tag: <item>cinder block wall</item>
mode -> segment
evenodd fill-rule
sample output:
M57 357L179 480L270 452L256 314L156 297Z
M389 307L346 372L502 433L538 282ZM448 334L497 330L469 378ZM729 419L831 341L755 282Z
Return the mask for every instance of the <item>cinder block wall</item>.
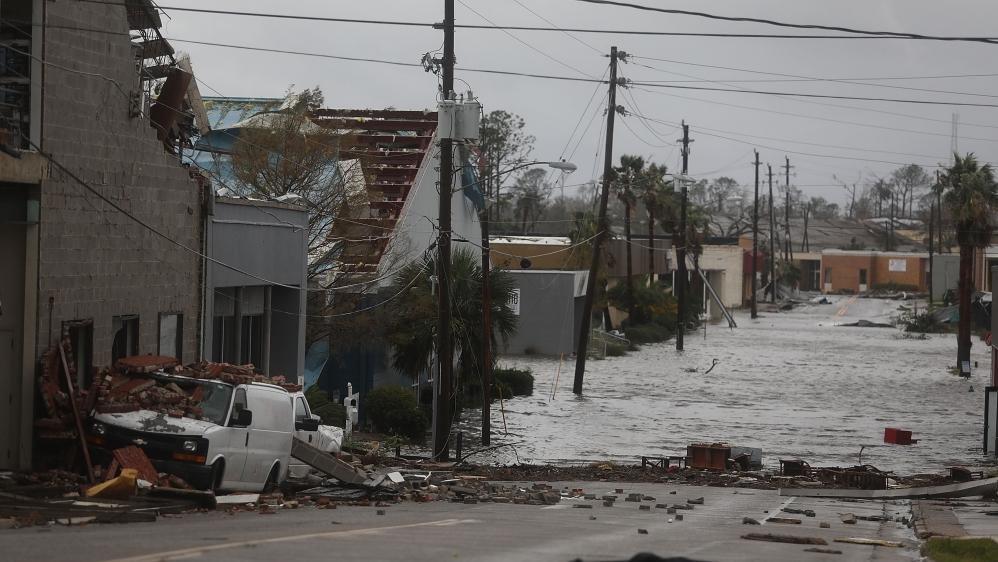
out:
M42 148L101 193L174 240L191 248L200 248L201 213L199 189L175 156L167 154L146 117L130 117L128 96L140 88L124 7L80 2L45 2L47 26L44 31L45 60ZM41 185L41 224L39 250L38 355L47 347L50 337L58 337L63 321L92 318L94 329L94 366L106 365L111 359L113 315L138 314L140 319L139 353L157 352L159 313L183 313L183 361L196 359L199 317L200 260L193 254L170 244L110 207L52 165L50 178ZM122 35L68 30L63 27L99 29ZM99 75L82 75L58 67Z

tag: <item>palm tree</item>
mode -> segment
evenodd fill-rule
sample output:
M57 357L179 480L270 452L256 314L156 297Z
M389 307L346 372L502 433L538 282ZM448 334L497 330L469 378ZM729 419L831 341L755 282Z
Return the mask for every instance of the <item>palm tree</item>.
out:
M615 171L616 180L614 184L618 197L624 205L624 219L626 246L625 252L626 258L626 280L628 312L632 314L634 307L633 267L631 246L632 240L630 225L631 221L631 210L636 202L635 188L640 180L643 180L643 176L645 164L643 158L639 156L621 155L621 164Z
M648 217L648 244L649 266L649 281L654 283L655 267L655 252L654 229L656 215L661 214L665 203L666 189L671 189L672 182L667 179L667 166L651 163L645 171L641 188L641 195Z
M959 308L958 345L957 368L963 372L962 365L970 360L971 337L970 333L971 315L971 297L974 289L973 280L974 249L989 246L994 226L991 221L991 213L998 200L998 187L990 164L980 165L973 153L969 153L962 157L954 153L954 163L942 174L943 194L944 202L949 209L955 226L957 241L960 249Z
M388 340L393 346L392 364L395 369L415 379L430 368L437 328L437 308L430 277L435 268L415 262L404 267L396 276L392 287L386 293L390 295L399 295L392 303L387 328ZM480 369L482 332L482 271L476 254L466 248L456 248L452 256L451 276L452 344L458 351L458 387L478 379L472 375ZM492 270L490 277L492 304L492 347L497 350L499 338L505 344L516 331L517 317L507 305L516 285L511 275L501 270Z

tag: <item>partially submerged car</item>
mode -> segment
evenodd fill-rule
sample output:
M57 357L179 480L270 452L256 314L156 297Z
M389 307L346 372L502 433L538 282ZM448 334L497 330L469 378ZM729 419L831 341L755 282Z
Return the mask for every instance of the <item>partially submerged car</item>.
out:
M201 379L161 372L133 376L150 385L143 392L159 389L157 407L149 407L150 398L138 399L142 407L122 407L116 403L96 410L90 420L88 430L90 443L107 454L117 448L135 445L141 447L158 471L178 476L197 488L218 490L253 491L268 491L284 480L288 472L293 435L296 430L315 431L319 422L306 417L296 422L292 398L288 391L277 385L255 382L237 384L220 380ZM175 400L184 402L184 409L163 406Z

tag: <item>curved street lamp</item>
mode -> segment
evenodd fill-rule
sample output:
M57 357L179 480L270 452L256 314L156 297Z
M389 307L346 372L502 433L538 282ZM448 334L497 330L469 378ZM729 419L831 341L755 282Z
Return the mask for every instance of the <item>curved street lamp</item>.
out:
M481 247L482 251L482 319L483 323L482 338L482 364L483 368L482 397L483 401L481 421L482 427L482 445L490 445L491 428L490 424L491 390L493 374L492 347L492 334L491 311L492 303L490 281L490 272L489 211L488 199L491 193L487 193L486 201L480 213L480 220L482 235ZM486 178L479 179L479 183L484 179L498 179L507 174L517 170L537 165L544 165L561 171L565 174L569 174L577 170L577 165L571 162L561 161L534 161L520 164ZM499 190L497 186L496 197Z

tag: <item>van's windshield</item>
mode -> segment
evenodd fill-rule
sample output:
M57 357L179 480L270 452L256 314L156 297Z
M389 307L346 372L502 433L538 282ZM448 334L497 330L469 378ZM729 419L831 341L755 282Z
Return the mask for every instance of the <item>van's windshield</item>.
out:
M160 384L175 383L189 395L192 399L196 399L197 406L201 409L200 419L219 425L224 425L234 386L224 382L212 380L202 380L164 375L152 375L153 378L161 382Z

